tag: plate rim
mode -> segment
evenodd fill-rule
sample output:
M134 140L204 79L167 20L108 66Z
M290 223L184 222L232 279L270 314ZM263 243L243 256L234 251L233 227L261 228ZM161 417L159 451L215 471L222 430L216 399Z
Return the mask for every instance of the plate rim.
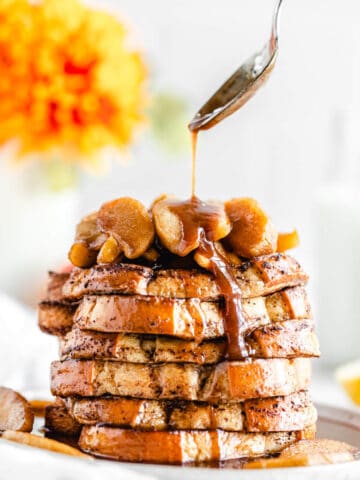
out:
M313 402L318 412L318 419L324 419L356 430L360 433L360 413L349 409L338 407L322 403ZM155 467L162 470L174 469L183 471L185 475L191 472L193 474L199 471L204 472L221 472L225 475L229 472L246 472L246 474L254 475L256 473L263 472L267 469L256 469L250 470L225 468L217 468L190 466L185 464L181 465L175 465L135 462L120 462L128 467L135 466L142 468L148 468ZM319 470L330 469L343 469L347 467L352 468L360 468L360 459L349 462L345 462L334 464L313 465L309 466L283 467L277 467L266 470L273 471L291 472L303 470L315 473ZM355 418L357 422L355 426L351 421Z

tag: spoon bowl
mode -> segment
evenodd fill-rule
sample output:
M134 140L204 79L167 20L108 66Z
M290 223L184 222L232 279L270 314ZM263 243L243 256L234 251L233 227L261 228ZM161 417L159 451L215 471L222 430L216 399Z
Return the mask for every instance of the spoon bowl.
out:
M257 52L247 59L234 73L199 110L188 125L190 131L196 131L210 128L237 110L249 100L264 83L268 78L274 67L278 51L278 39L279 17L281 6L284 0L278 0L274 14L270 38L261 50Z

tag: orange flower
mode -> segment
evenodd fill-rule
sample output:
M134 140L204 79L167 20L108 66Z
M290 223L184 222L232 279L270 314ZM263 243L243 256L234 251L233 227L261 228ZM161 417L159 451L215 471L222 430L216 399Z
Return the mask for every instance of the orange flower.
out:
M146 74L140 53L131 51L126 45L127 33L123 25L108 14L87 8L75 0L44 0L38 4L23 0L1 0L0 7L0 145L17 138L20 146L19 153L46 152L52 154L61 151L81 156L90 155L109 145L124 147L131 142L135 127L141 122L144 103L144 86Z

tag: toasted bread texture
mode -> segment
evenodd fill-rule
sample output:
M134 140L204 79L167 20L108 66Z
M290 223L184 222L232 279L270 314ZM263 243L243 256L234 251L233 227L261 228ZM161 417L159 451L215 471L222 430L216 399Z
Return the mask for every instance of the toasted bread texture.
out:
M51 302L42 302L39 306L39 326L45 332L61 335L70 330L73 323L80 329L108 332L137 333L168 335L172 335L183 338L194 338L198 339L219 337L224 335L224 306L222 302L215 302L203 301L197 298L187 299L179 299L150 296L102 295L85 296L77 307ZM242 306L249 330L274 322L283 321L291 319L303 319L311 317L311 310L305 289L301 287L294 287L262 297L256 297L249 299L243 299Z
M160 364L141 364L105 361L83 360L69 360L53 362L51 372L51 388L54 395L63 397L74 396L99 396L108 394L113 395L134 397L148 399L174 399L207 401L213 403L285 395L298 391L307 389L310 382L311 372L310 360L305 358L294 359L254 359L237 362L231 362L225 361L214 366L170 363Z
M283 397L274 397L262 399L250 400L240 403L229 403L215 404L187 401L142 400L123 397L80 398L70 398L66 400L66 407L63 399L57 399L56 403L50 406L46 412L46 427L50 430L66 434L76 435L79 431L79 425L112 424L118 426L143 430L182 430L192 429L207 430L220 429L230 431L264 432L301 430L315 423L317 418L316 410L310 400L308 392L302 391Z
M43 332L55 335L63 335L71 329L73 324L73 317L76 310L76 305L67 304L63 302L49 301L43 301L38 306L38 325Z
M161 363L166 362L208 364L217 363L225 359L226 351L226 342L224 338L201 341L185 340L167 336L141 335L109 333L102 333L74 328L60 339L60 356L62 360L71 359L90 359L108 360L139 363ZM305 357L317 357L319 353L319 347L312 320L306 319L304 320L291 320L273 323L252 331L245 339L248 352L251 357L262 358L293 358L298 356Z
M150 296L103 295L101 296L87 296L81 302L74 316L74 324L81 329L110 332L145 333L149 334L172 335L182 338L193 338L198 339L218 337L224 335L224 310L219 303L203 301L196 299L174 299ZM286 320L292 318L308 318L310 314L310 308L304 289L290 289L268 296L245 299L242 303L248 330L279 320Z
M49 271L48 274L47 292L46 299L49 302L55 302L64 301L63 291L63 287L69 278L70 273Z
M138 265L124 264L98 265L88 269L75 268L67 278L62 277L57 280L53 274L50 285L63 282L63 288L52 288L52 300L77 300L86 295L117 293L131 295L149 295L176 298L197 298L211 300L218 299L221 294L211 273L198 269L194 270L172 269L155 270ZM309 279L297 261L290 256L283 254L273 254L244 261L240 265L232 267L234 275L242 292L243 298L248 298L260 296L275 292L289 286L303 285ZM56 298L54 293L59 294Z
M118 460L134 462L144 462L173 464L211 462L221 461L244 457L255 457L275 453L303 438L311 438L315 435L313 426L303 431L295 432L257 433L229 432L221 430L204 431L194 430L157 431L139 431L106 426L96 425L83 427L79 441L79 445L82 450L97 456Z
M74 417L70 415L67 407L64 400L57 398L55 402L47 406L45 410L45 427L46 431L51 432L59 433L64 436L74 437L78 437L81 430L81 426Z

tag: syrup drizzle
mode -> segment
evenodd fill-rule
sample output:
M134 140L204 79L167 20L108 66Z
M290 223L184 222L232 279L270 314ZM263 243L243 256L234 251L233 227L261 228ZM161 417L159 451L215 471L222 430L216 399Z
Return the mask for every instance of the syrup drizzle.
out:
M226 357L231 360L238 360L248 357L248 352L246 347L245 336L247 329L247 325L242 306L242 294L233 272L226 258L217 251L214 243L208 241L203 234L198 251L208 259L210 263L210 269L214 276L219 289L225 299L225 306L224 329L227 339L227 346Z
M230 265L226 258L218 252L213 241L213 234L219 215L219 205L201 202L196 196L196 161L198 130L189 126L192 148L191 199L184 201L170 201L170 208L181 219L182 227L182 241L180 248L185 253L189 245L197 244L199 253L208 259L210 270L213 274L218 287L225 300L225 308L224 329L227 339L227 347L226 358L233 360L243 359L248 356L245 340L247 327L241 301L242 294Z
M178 217L182 224L182 241L179 248L185 253L188 249L189 245L198 245L197 251L202 255L209 260L209 269L213 274L219 289L225 300L224 330L227 338L227 352L226 356L228 359L235 360L246 358L248 354L245 344L245 336L247 329L247 323L243 312L241 300L242 295L231 266L225 257L216 249L213 232L216 228L221 211L221 207L217 204L206 203L194 196L191 199L183 201L173 200L168 200L168 206Z
M198 131L191 131L190 133L191 137L192 153L192 162L191 193L191 197L193 198L195 197L196 185L196 163L197 147Z
M222 214L222 206L216 203L206 203L202 201L194 195L190 199L182 201L168 199L167 204L171 211L181 220L182 226L182 241L179 247L180 251L186 252L188 246L196 244L199 245L203 233L209 241L213 241L219 218Z

